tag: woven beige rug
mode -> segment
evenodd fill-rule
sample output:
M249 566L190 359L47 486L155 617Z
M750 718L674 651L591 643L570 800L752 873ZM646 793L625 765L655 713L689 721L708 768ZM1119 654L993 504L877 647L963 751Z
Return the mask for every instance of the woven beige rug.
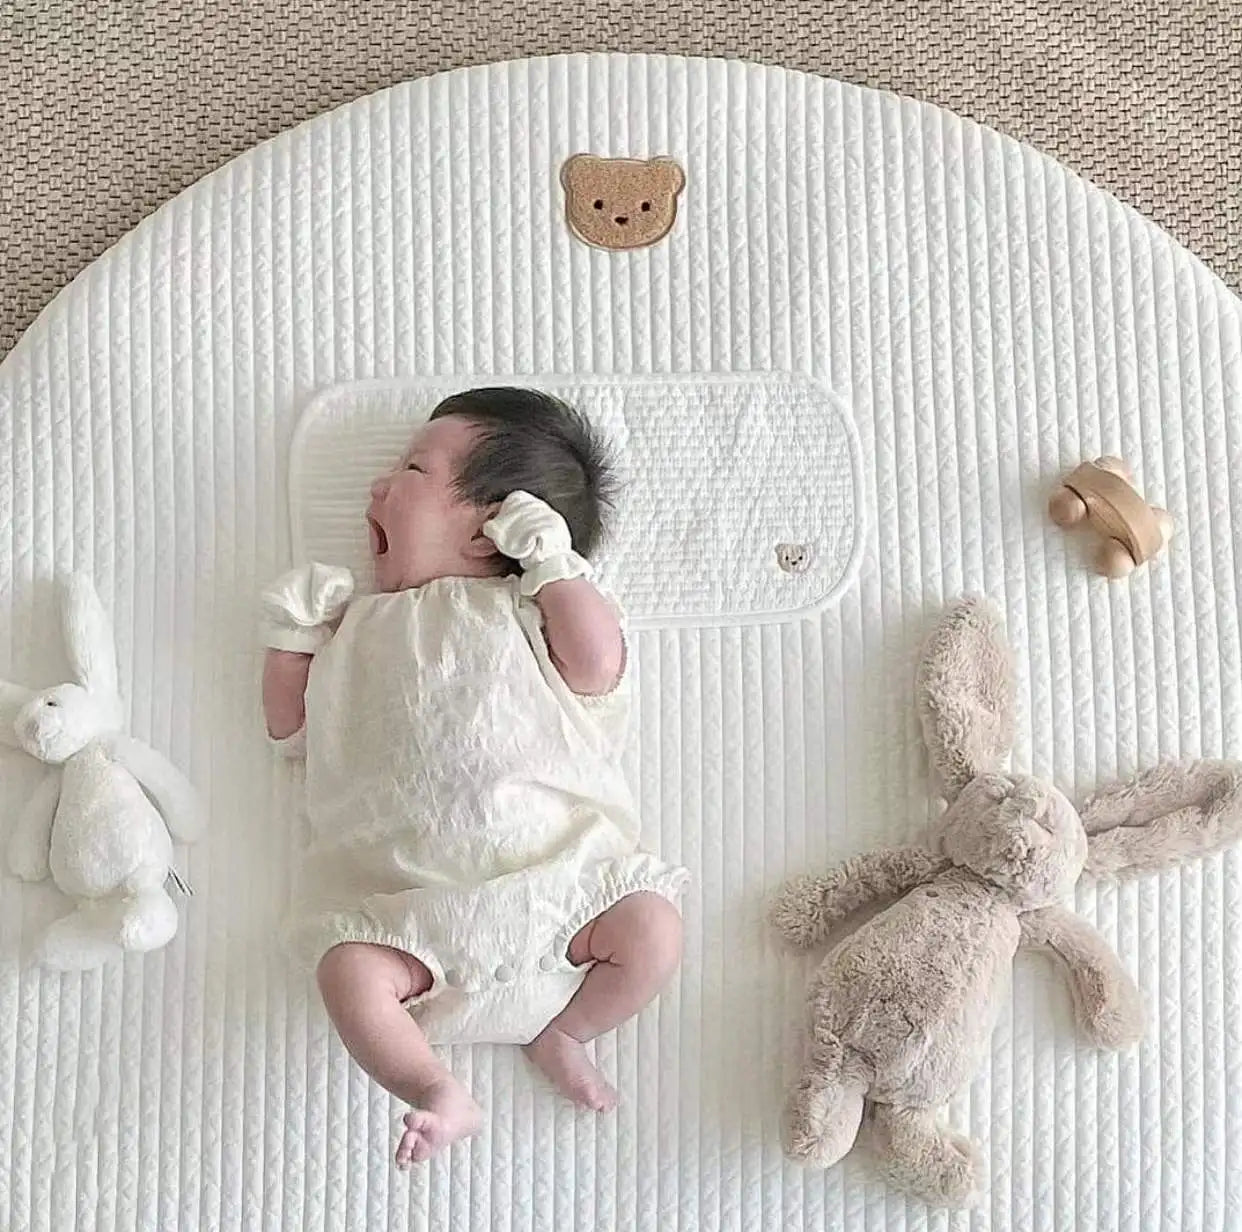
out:
M204 0L0 0L0 354L5 353L46 302L88 262L176 192L244 149L310 116L393 82L467 64L565 51L643 51L750 58L894 90L928 100L1022 138L1080 171L1168 229L1237 289L1242 281L1242 0L724 0L665 0L648 8L589 0L515 0L495 7L466 0L436 0L426 5L387 0L248 0L244 5Z

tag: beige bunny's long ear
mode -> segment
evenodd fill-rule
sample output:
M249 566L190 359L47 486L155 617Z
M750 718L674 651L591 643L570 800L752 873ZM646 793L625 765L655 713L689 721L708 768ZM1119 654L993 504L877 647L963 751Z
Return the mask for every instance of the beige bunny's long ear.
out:
M1139 775L1133 782L1116 784L1097 792L1080 811L1090 841L1086 869L1090 874L1122 876L1158 871L1193 857L1210 854L1242 836L1242 763L1222 760L1198 760L1179 763L1162 763Z
M917 675L917 706L925 740L945 798L951 802L972 779L1000 767L1011 748L1014 731L1014 698L1013 659L999 615L984 599L968 597L958 601L947 611L925 646Z

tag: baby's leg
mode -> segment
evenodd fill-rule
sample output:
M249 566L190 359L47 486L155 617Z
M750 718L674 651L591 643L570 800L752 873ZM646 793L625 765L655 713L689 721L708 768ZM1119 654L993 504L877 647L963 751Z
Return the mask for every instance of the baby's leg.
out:
M648 891L627 895L583 928L569 944L569 959L576 964L594 963L569 1005L525 1048L529 1057L567 1097L581 1105L605 1112L615 1106L617 1095L588 1058L582 1045L633 1016L657 995L677 967L681 953L681 919L675 907L663 896Z
M480 1108L435 1056L418 1026L401 1003L429 989L433 981L428 969L416 959L397 950L370 944L350 943L333 947L320 962L317 975L325 1006L347 1050L372 1078L393 1094L412 1105L395 1157L399 1168L425 1160L455 1140L479 1131L483 1119Z

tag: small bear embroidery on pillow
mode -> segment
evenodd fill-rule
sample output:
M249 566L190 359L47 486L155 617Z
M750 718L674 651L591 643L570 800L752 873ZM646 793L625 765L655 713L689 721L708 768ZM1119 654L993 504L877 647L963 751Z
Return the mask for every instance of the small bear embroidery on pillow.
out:
M575 154L563 164L560 178L566 194L566 216L571 231L587 244L610 250L634 249L653 245L668 234L676 221L678 198L686 182L682 167L670 157L646 159L604 158L588 154Z

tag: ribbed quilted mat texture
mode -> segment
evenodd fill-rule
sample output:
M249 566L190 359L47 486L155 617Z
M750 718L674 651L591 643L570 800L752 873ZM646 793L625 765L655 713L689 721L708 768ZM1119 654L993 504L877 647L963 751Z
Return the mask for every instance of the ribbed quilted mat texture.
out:
M907 1229L1221 1229L1242 1209L1242 975L1238 852L1128 886L1080 889L1077 906L1117 945L1150 1002L1147 1041L1123 1057L1088 1052L1074 1039L1067 993L1034 957L1021 959L989 1062L949 1115L984 1141L988 1192L974 1216L935 1214L879 1187L856 1161L822 1174L782 1163L774 1124L807 967L778 954L760 922L763 897L787 874L921 832L930 814L910 688L916 646L945 597L983 589L1005 610L1023 681L1017 759L1074 792L1167 755L1242 753L1242 672L1234 527L1242 512L1239 302L1153 226L1032 151L926 106L793 73L709 62L617 57L521 62L412 83L319 119L247 154L159 211L64 292L0 368L0 674L42 684L64 672L47 578L70 565L91 570L115 615L133 728L187 766L211 800L213 833L185 862L194 890L182 936L166 953L85 977L40 975L19 965L20 948L54 903L6 879L0 895L0 1227L8 1229ZM370 377L509 371L650 373L789 369L815 375L851 403L862 442L869 541L858 584L822 619L762 627L642 632L634 641L641 704L629 759L651 844L692 870L684 970L670 994L599 1048L624 1104L602 1120L560 1105L511 1050L457 1050L451 1061L488 1110L489 1128L474 1144L405 1179L388 1166L398 1108L356 1071L271 943L288 884L297 782L272 770L257 716L253 594L288 558L286 463L297 407L324 385ZM1179 537L1156 566L1117 586L1096 580L1042 508L1060 470L1103 450L1124 454L1178 521ZM588 251L565 232L555 171L566 154L673 154L688 171L681 218L669 241L632 256ZM0 789L10 816L32 776L6 759Z

